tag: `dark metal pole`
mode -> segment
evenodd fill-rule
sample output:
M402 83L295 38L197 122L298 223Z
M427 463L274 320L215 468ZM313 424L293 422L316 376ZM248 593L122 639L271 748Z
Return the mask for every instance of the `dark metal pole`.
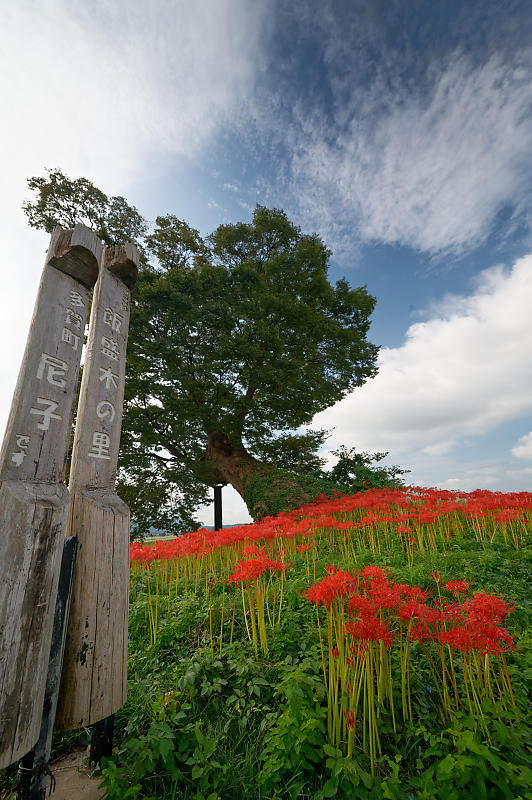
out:
M214 526L215 530L221 530L223 526L222 523L222 490L223 484L218 484L214 486Z
M92 727L91 741L90 746L89 763L92 765L100 765L103 757L111 757L112 753L115 715L112 714L96 723Z
M19 762L19 782L17 790L17 800L44 800L46 791L46 775L50 776L51 786L55 788L55 780L49 768L53 730L57 706L71 595L72 578L77 546L77 537L68 537L64 542L58 586L45 694L39 739L35 747Z
M17 788L17 800L40 800L45 797L45 790L32 794L32 780L35 776L34 767L34 760L35 752L33 748L19 761L19 778Z

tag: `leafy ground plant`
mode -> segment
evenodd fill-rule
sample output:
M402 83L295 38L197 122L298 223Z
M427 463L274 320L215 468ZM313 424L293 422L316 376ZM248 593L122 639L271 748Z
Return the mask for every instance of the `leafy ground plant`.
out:
M529 589L532 578L530 540L532 495L481 492L465 494L411 488L316 501L305 508L253 525L218 532L198 531L168 542L132 547L129 685L128 703L116 716L116 747L101 776L109 798L199 800L232 799L412 798L416 800L532 798L528 712L532 660ZM282 564L283 569L263 569L273 562ZM260 578L259 598L253 582Z

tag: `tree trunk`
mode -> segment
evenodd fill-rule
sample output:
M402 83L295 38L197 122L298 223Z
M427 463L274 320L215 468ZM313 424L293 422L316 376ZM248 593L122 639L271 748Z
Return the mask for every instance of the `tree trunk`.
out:
M231 442L225 434L218 432L210 432L208 438L208 442L205 453L205 460L210 464L213 480L218 483L231 484L245 501L251 516L256 521L266 516L273 516L281 512L296 509L309 501L309 496L295 475L259 461L248 453L241 442Z

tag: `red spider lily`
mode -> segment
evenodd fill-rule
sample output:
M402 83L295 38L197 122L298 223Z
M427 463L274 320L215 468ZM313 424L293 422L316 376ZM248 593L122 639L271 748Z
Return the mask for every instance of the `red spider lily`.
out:
M355 715L353 710L352 710L348 712L344 712L344 716L346 724L348 728L353 729L355 724Z
M245 582L249 580L255 579L262 575L267 571L283 571L287 569L289 565L283 562L273 560L265 556L261 556L253 559L239 561L235 566L234 572L229 576L229 584L232 585Z
M413 626L411 630L410 637L413 642L423 642L428 640L432 638L426 626L427 625L419 624Z
M439 617L439 612L425 604L414 599L406 599L397 609L397 615L402 622L406 624L414 620L423 623L425 627L433 625Z
M294 511L281 514L277 518L268 517L253 525L245 525L214 532L203 529L166 541L157 542L156 546L132 544L131 549L131 562L148 564L153 561L170 560L183 557L202 557L228 546L236 545L252 547L257 544L281 538L291 539L296 536L322 535L335 530L341 533L358 528L364 538L366 529L373 536L372 530L379 525L399 524L399 533L408 537L407 524L424 525L423 537L432 535L430 531L437 528L440 541L462 532L470 519L477 537L493 536L497 532L507 538L506 528L510 525L512 538L517 548L520 540L519 526L524 526L532 510L532 493L506 493L483 491L469 493L411 487L398 490L373 490L349 496L319 497L317 501ZM405 544L420 547L417 538L410 536ZM484 521L491 522L490 533L483 529ZM350 519L337 520L338 513L349 515Z
M386 580L386 575L385 571L381 568L377 566L373 565L368 565L362 570L362 574L367 577L371 577L380 580Z
M256 545L248 545L243 548L242 554L245 555L264 556L264 548Z
M500 622L509 613L514 610L514 606L505 602L502 598L482 593L476 593L473 597L464 603L463 607L465 612L469 614L470 618L488 622L489 621Z
M375 606L381 609L387 609L391 611L398 608L402 602L401 597L401 592L400 587L396 584L391 584L386 581L379 581L373 580L371 587L367 590L370 597Z
M355 594L350 598L348 605L348 613L356 618L371 617L375 617L377 610L377 604L371 600L361 595Z
M388 625L382 624L375 618L366 618L356 621L351 620L346 623L345 629L351 635L353 639L359 640L364 642L377 641L383 641L386 647L392 647L393 636Z
M417 586L409 586L401 584L400 587L402 593L404 597L415 600L419 602L424 602L429 597L429 593Z
M463 593L467 593L472 584L471 582L467 582L459 580L451 580L444 586L448 591L456 595Z
M504 630L495 625L488 625L472 620L466 622L464 627L440 632L438 639L443 643L449 644L451 648L464 652L475 651L481 653L487 653L498 656L506 653L515 648L514 642L511 636Z
M320 581L309 588L304 596L307 601L316 604L322 603L328 608L335 599L346 598L351 594L353 583L353 577L349 572L339 569L326 576Z

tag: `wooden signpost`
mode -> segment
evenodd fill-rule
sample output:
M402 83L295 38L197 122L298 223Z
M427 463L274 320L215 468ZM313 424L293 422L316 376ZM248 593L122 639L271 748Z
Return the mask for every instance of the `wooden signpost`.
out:
M74 729L93 724L108 717L124 704L126 698L130 515L128 507L114 492L121 426L130 302L130 290L136 281L138 270L138 253L133 245L106 249L99 278L94 292L85 365L83 372L70 475L72 506L68 535L78 537L78 550L74 571L72 593L60 691L55 724L58 729Z
M63 484L90 291L97 279L103 246L94 233L80 225L72 230L55 229L51 238L33 317L0 456L0 769L17 760L33 747L39 737L61 558L70 502L69 492Z

